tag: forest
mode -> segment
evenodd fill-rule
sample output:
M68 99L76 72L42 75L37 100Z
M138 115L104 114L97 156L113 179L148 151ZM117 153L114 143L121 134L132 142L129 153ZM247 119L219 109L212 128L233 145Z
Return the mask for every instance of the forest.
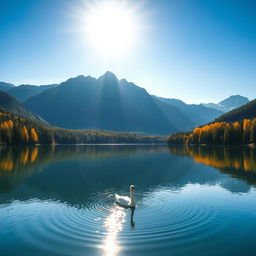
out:
M109 143L162 143L166 142L166 138L162 137L152 136L139 136L134 133L115 132L96 130L73 130L49 126L43 125L42 123L26 118L15 115L5 111L4 109L0 109L0 144L13 145L20 144L24 145L31 144L86 144Z
M205 125L205 126L195 128L192 132L184 133L179 133L173 134L168 137L168 144L196 144L219 145L245 145L252 144L256 142L256 118L252 119L245 119L241 121L231 122L217 122Z

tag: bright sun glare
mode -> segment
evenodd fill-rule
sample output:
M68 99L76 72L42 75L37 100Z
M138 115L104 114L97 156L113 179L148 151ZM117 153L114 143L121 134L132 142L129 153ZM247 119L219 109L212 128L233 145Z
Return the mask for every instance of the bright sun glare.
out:
M86 14L85 25L86 35L89 42L96 51L104 55L113 57L117 56L122 55L128 52L135 43L137 26L135 19L134 10L128 7L125 3L121 1L104 1L104 3L91 5L87 10Z

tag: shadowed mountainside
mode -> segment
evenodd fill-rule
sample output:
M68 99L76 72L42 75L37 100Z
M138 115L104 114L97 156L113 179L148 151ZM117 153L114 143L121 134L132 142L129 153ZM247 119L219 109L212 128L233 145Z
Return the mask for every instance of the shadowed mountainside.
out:
M30 98L24 105L30 110L46 119L51 124L61 127L75 129L97 129L157 134L165 135L180 130L186 130L193 127L193 122L186 116L175 106L171 106L156 99L149 95L145 89L139 87L132 83L128 82L124 79L118 80L114 74L110 72L106 72L105 74L97 79L90 77L79 76L68 80L57 87L47 90L36 96Z
M187 104L180 100L176 99L171 99L154 96L152 96L159 100L168 104L179 108L183 114L184 114L193 122L195 126L201 125L210 122L224 113L224 112L221 111L213 108L207 107L202 104L197 105L195 104Z
M0 91L0 107L6 110L11 113L15 114L19 116L25 117L33 120L36 121L40 122L44 124L46 124L48 123L39 116L32 113L25 108L23 104L19 102L13 97L6 92L2 91Z

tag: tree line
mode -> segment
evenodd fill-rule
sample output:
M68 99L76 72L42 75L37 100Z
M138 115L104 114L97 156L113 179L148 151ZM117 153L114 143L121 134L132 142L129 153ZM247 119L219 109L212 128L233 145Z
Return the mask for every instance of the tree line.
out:
M14 145L15 144L79 144L77 143L86 144L109 143L162 143L166 141L166 139L162 137L150 136L139 136L133 133L115 132L96 130L74 130L55 127L50 126L46 126L40 123L30 119L18 116L14 114L7 112L3 109L0 109L0 144Z
M220 145L246 145L256 143L256 118L253 119L245 119L240 121L232 122L217 122L205 125L205 126L195 128L192 132L184 133L179 133L168 136L168 144L197 144Z

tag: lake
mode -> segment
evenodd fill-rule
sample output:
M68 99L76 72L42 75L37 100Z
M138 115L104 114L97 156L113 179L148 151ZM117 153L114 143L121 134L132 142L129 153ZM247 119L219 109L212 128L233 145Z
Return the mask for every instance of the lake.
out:
M0 255L6 256L11 255L37 256L44 255L134 255L139 256L168 255L199 255L256 255L255 237L256 231L256 150L244 147L175 147L143 145L97 145L99 146L11 147L1 147L0 152ZM130 183L136 186L135 197L137 206L135 211L116 206L113 194L129 195Z

